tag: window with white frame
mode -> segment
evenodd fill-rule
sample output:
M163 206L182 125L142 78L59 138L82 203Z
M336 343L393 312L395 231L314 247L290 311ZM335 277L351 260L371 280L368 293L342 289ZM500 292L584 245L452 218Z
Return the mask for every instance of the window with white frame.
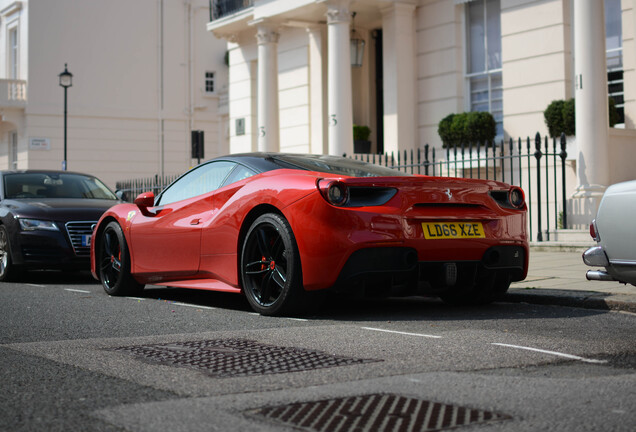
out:
M14 26L8 29L8 36L7 40L8 42L8 74L10 79L18 79L18 67L19 61L18 56L19 50L18 27Z
M205 91L207 94L211 94L215 93L215 72L210 71L206 71L205 74Z
M618 112L618 124L624 124L624 93L622 31L622 19L621 0L605 0L606 50L607 73L608 83L608 95L613 99Z
M475 0L466 4L466 45L467 49L466 82L467 82L469 111L486 111L492 113L497 125L497 137L503 137L503 99L502 76L501 43L500 0Z

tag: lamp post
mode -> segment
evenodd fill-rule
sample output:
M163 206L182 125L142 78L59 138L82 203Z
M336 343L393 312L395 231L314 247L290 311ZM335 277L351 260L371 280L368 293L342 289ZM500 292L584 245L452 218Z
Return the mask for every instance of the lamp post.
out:
M59 85L64 88L64 157L62 165L62 170L67 171L67 89L72 86L72 79L73 75L69 72L67 68L67 64L65 62L65 70L59 74Z

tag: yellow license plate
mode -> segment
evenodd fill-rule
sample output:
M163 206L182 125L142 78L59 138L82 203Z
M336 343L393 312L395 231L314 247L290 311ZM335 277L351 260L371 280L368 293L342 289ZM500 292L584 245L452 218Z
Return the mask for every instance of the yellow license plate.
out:
M422 223L423 232L426 239L454 239L477 238L485 238L485 233L481 222L433 222L431 223Z

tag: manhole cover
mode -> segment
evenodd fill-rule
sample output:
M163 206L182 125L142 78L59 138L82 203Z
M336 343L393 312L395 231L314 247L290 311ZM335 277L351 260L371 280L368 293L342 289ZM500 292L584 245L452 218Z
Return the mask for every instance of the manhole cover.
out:
M360 359L331 355L323 352L291 347L285 347L262 344L254 341L241 339L223 339L149 345L120 347L111 350L130 353L141 360L157 364L190 368L195 369L215 377L235 377L293 372L382 361L371 359Z
M390 432L395 431L438 431L472 424L511 419L510 416L493 412L434 402L391 394L373 394L291 404L262 408L248 412L250 415L273 420L279 423L308 431L337 431L341 432L356 431Z

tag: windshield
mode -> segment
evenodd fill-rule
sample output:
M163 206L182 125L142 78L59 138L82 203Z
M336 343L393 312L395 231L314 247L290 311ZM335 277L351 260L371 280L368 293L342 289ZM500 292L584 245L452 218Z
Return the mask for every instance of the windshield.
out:
M290 165L294 168L298 168L313 171L356 177L404 176L409 176L409 174L385 167L351 159L326 155L302 155L282 154L271 157L275 161Z
M16 173L14 174L8 174L3 177L4 181L4 189L5 198L10 199L37 198L64 198L97 199L117 200L117 198L101 181L94 177L86 176L77 174L55 173Z

